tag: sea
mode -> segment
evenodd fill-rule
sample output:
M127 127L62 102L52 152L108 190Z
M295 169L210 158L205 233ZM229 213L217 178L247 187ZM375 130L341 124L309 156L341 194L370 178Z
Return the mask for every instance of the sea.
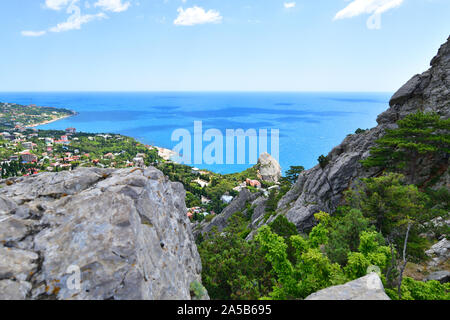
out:
M279 161L283 171L288 170L290 166L302 166L309 168L316 166L319 155L325 155L348 135L354 133L357 128L366 129L375 126L377 115L387 109L391 93L306 92L300 93L265 92L71 92L5 92L0 94L0 102L9 102L27 105L31 104L70 109L76 111L78 115L36 127L40 129L65 129L73 126L78 132L99 133L117 133L133 137L143 143L173 150L190 132L191 160L190 165L222 174L239 172L253 165L250 152L266 151L264 147L259 146L260 140L264 141L264 128L267 132L267 151L273 153ZM226 131L241 129L248 133L256 132L258 139L258 151L250 150L250 139L247 139L244 163L238 163L238 142L234 143L234 160L226 162ZM223 157L217 150L211 153L214 161L196 158L194 150L206 150L211 143L219 139L220 132L223 136ZM202 131L194 133L194 123L201 124ZM207 131L216 135L208 141L205 138ZM180 154L188 155L187 149Z

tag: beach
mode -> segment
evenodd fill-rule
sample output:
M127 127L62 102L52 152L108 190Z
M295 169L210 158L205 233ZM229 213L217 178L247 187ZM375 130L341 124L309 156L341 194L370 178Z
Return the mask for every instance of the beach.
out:
M28 125L24 127L26 128L32 128L43 125L49 124L63 119L71 117L77 114L75 111L73 114L60 117L58 117L54 119L38 123L32 125Z

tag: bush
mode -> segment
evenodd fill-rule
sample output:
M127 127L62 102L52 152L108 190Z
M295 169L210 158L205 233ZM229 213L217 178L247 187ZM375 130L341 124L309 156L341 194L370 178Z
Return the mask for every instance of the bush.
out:
M321 155L320 157L319 155L318 161L319 163L321 168L323 169L329 164L329 160L330 161L328 156Z

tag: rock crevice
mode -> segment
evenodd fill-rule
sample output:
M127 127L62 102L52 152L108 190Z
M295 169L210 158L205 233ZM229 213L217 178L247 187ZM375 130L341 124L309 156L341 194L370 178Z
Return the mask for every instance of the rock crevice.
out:
M0 287L9 289L1 290L0 299L190 299L190 285L194 282L201 282L201 263L186 214L184 187L180 184L168 181L161 172L154 168L150 167L143 170L82 168L59 173L44 173L31 177L17 178L0 188Z

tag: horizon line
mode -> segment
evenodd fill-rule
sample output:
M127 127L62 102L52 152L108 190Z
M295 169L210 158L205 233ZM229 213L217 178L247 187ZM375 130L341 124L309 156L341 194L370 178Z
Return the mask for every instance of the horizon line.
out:
M36 91L32 90L28 91L26 90L18 91L12 90L14 91L0 91L0 93L388 93L390 94L396 91L367 91L359 90L355 91L339 90L322 90L324 91L316 90L300 90L296 91L292 90L53 90L55 91L47 90Z

